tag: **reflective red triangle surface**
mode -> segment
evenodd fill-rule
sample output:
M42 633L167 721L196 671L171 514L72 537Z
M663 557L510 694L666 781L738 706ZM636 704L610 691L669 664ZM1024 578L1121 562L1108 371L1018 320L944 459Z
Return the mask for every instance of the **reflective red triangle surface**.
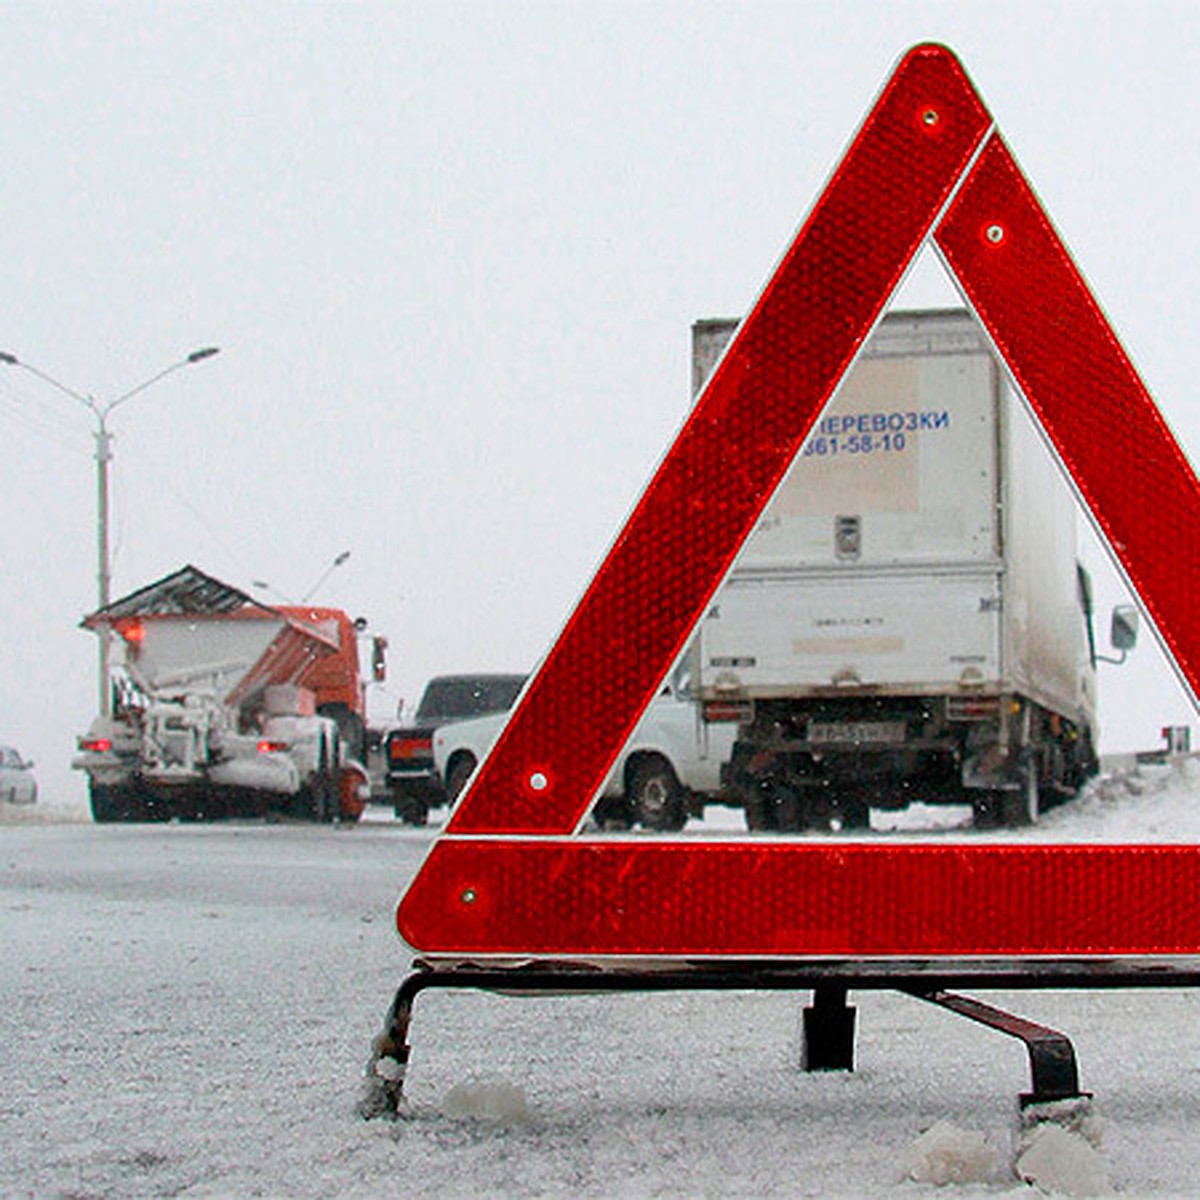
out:
M573 836L632 730L687 642L778 484L923 245L931 238L1003 357L1139 594L1195 696L1200 668L1200 626L1189 610L1200 580L1200 486L960 65L947 48L925 44L903 57L696 404L686 423L398 908L398 931L426 956L578 957L1055 956L1186 954L1200 952L1192 892L1200 885L1200 853L1182 847L905 846L747 841L717 843Z

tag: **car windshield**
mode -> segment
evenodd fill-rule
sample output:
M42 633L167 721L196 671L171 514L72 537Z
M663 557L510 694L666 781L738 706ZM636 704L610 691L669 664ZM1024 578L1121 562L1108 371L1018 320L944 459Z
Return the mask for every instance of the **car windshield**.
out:
M417 714L417 721L442 720L446 718L463 718L506 710L512 706L525 681L525 676L495 676L491 677L458 677L431 680L422 698Z

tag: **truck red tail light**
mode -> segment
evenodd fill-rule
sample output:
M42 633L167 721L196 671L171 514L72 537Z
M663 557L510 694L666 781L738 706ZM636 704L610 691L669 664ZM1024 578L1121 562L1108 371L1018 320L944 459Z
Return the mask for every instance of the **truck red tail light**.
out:
M96 738L80 738L78 742L79 749L82 751L95 752L106 752L112 749L112 745L111 740L106 737L98 737Z
M753 701L748 700L730 699L728 700L707 700L703 702L702 711L704 721L708 723L748 723L754 719Z
M1000 712L1001 700L996 696L950 696L947 701L947 718L952 721L967 721L990 720L996 718Z
M286 752L288 749L288 743L281 741L264 739L257 742L257 751L260 753L267 753Z
M116 631L129 645L137 647L145 640L146 630L142 620L122 620L115 624Z

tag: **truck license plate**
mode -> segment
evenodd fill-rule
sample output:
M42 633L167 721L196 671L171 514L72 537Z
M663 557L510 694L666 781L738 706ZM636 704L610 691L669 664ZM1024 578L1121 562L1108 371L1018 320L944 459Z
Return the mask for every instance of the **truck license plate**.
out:
M906 724L901 721L887 722L812 722L808 728L808 739L810 743L842 745L871 745L900 743L906 739Z

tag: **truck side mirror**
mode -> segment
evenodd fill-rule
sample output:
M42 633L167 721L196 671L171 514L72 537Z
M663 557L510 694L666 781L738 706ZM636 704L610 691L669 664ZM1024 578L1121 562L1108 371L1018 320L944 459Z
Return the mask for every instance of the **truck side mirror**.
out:
M1139 624L1139 615L1137 609L1130 605L1119 605L1114 608L1112 615L1110 637L1113 647L1123 654L1133 649L1137 643Z
M680 699L692 699L692 674L690 664L686 663L679 667L671 678L669 685L664 690L664 694L671 694Z

